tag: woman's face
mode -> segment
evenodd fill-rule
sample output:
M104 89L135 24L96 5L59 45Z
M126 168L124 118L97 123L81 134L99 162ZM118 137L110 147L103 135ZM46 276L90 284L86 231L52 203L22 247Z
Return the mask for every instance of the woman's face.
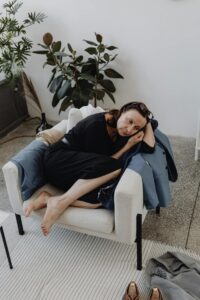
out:
M147 122L146 118L141 115L137 110L133 109L131 109L121 114L121 115L117 122L117 130L119 135L122 136L130 136L132 135L140 129L144 127L145 126Z

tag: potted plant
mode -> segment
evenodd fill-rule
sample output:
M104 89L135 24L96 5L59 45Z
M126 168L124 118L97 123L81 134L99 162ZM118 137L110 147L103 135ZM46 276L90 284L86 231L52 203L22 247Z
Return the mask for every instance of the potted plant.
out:
M13 0L3 5L5 16L1 14L0 21L0 72L4 73L7 80L10 81L14 80L20 76L25 66L27 60L31 53L32 45L32 41L26 36L27 27L29 27L36 23L40 23L44 20L45 16L43 13L28 13L28 17L21 22L21 23L16 19L16 15L18 11L23 4L23 2L18 2L18 0Z
M18 0L14 0L3 4L3 12L0 16L0 73L4 74L6 80L0 81L1 101L1 111L2 113L0 118L4 118L4 123L1 127L7 126L8 131L22 121L27 115L27 106L23 94L23 85L22 78L23 72L27 59L31 55L32 41L27 36L27 28L36 23L40 23L45 19L45 15L41 13L31 12L23 21L19 22L16 17L16 15L23 4L23 2L18 2ZM38 101L37 105L40 106L38 99L35 99L36 103ZM3 129L3 134L5 134L5 130Z
M73 49L70 43L67 44L68 52L66 53L60 41L55 42L51 33L46 33L43 37L44 44L38 44L44 49L35 51L33 53L46 55L46 59L44 66L48 65L52 66L52 74L48 84L49 91L54 94L52 102L52 106L54 107L61 102L59 113L66 110L72 104L78 108L88 104L90 100L94 100L94 106L96 107L98 101L103 101L105 96L108 95L115 104L115 99L113 95L116 89L110 78L122 78L124 77L112 68L107 66L116 59L117 55L111 52L117 49L117 47L104 44L102 35L95 33L95 41L83 40L90 46L85 49L88 55L86 59L81 55L77 54L77 51Z

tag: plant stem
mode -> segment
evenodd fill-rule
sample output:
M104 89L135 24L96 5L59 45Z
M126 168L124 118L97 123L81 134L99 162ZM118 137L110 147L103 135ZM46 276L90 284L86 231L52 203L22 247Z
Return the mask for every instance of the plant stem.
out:
M94 103L94 107L97 107L97 97L96 90L97 92L98 78L97 80L99 73L99 62L101 57L100 56L100 52L97 47L98 54L97 55L97 62L96 69L97 71L95 77L96 81L95 82L95 94ZM101 44L102 43L98 44L101 45Z

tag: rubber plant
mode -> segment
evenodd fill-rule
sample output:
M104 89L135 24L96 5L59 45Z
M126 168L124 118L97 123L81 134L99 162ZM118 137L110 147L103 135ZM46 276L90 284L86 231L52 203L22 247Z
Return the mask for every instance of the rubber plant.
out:
M37 44L43 48L42 50L33 51L33 53L46 55L46 60L43 66L50 65L52 68L51 72L52 72L48 85L50 92L54 94L52 102L53 108L61 102L59 113L66 110L69 106L74 105L74 107L79 108L88 104L90 100L94 100L94 106L97 107L97 101L104 101L105 95L108 95L111 100L115 103L114 93L116 89L111 79L123 78L123 76L112 68L108 67L109 64L115 60L118 54L112 54L112 51L116 50L118 47L104 45L102 35L95 33L95 41L85 40L83 41L89 45L84 51L87 52L87 59L83 55L79 55L76 50L75 51L69 42L67 45L68 52L66 52L62 45L61 41L53 41L53 37L51 33L46 33L43 37L44 44Z

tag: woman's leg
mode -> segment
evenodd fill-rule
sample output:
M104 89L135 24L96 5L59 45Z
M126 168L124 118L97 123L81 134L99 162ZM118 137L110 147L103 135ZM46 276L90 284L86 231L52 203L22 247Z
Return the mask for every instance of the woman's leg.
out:
M26 204L23 210L26 217L28 217L31 213L33 211L41 209L46 207L47 205L47 199L50 197L52 197L52 195L46 191L42 191L39 196L36 200L30 200L27 206ZM100 203L89 203L85 201L79 200L77 200L70 204L70 206L72 206L82 208L89 208L94 209L102 206L102 204Z
M47 235L49 232L51 227L56 221L64 211L65 209L71 205L71 204L82 196L86 194L107 182L116 177L120 175L121 169L119 169L110 173L96 178L90 179L81 179L77 180L67 192L60 196L50 197L47 200L47 208L41 226L44 235Z

